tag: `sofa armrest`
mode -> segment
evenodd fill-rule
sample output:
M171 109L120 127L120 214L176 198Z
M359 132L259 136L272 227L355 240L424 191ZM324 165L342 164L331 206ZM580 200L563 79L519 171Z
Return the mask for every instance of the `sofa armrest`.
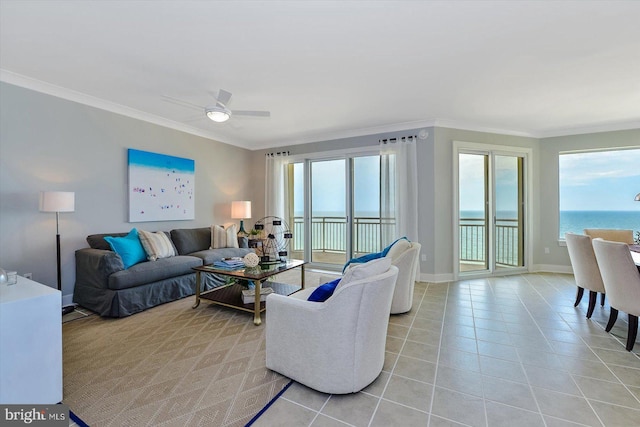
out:
M78 285L96 288L107 289L109 276L116 272L124 270L123 262L120 256L112 251L97 249L85 248L75 251L76 261L76 287Z

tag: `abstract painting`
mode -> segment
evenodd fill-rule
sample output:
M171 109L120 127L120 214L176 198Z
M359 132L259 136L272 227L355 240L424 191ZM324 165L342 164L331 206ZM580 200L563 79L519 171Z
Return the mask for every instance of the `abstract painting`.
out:
M128 149L129 197L129 222L182 220L195 220L195 164L194 160L132 149Z

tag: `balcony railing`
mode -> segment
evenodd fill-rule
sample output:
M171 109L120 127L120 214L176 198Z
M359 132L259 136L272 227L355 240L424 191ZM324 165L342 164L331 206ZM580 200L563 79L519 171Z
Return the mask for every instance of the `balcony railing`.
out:
M312 251L343 253L347 251L346 244L347 219L343 217L333 216L318 216L312 218ZM395 218L354 217L353 223L354 231L354 254L358 255L382 251L386 243L382 242L383 233L391 230L395 225ZM487 227L484 219L470 218L461 218L459 224L459 232L460 262L486 262L486 249ZM496 219L496 263L505 266L521 266L521 254L519 254L519 243L518 220L514 219ZM292 252L302 252L304 248L304 221L302 217L294 217L294 225L292 247Z
M346 243L347 221L346 217L326 216L313 216L312 221L312 251L333 252L346 252ZM395 218L353 217L354 235L354 253L359 254L378 252L383 249L382 235L384 231L390 231L395 225ZM292 246L294 251L304 251L304 221L302 217L294 217L294 225Z
M486 250L487 226L486 221L481 218L461 218L459 225L459 253L460 261L465 262L485 262L487 258ZM522 266L520 250L518 219L500 219L496 218L496 225L495 233L496 245L496 264L507 266Z

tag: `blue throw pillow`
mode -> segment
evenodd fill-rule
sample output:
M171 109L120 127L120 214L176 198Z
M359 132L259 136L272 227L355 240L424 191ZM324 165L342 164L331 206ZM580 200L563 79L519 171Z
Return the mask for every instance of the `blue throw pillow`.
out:
M338 278L332 281L321 285L315 289L313 293L309 296L308 301L323 302L327 300L334 292L337 286L341 279L342 278Z
M381 258L386 256L393 245L400 240L405 239L403 240L408 240L407 237L403 237L396 240L380 252L367 254L350 260L345 264L343 268L343 273L349 265L353 263L365 263L375 259Z
M103 238L110 245L111 249L119 255L122 259L125 270L132 266L147 259L147 256L138 236L138 232L136 228L133 228L128 234L127 236L121 237L116 237L108 236Z

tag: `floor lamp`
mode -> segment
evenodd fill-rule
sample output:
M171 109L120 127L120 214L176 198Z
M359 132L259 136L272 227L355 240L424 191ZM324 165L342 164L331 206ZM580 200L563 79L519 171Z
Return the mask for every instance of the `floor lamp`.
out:
M59 221L59 213L64 212L74 212L75 206L75 192L46 191L40 192L40 203L39 207L41 212L56 212L56 239L57 261L57 287L62 293L61 268L61 253L60 244ZM66 314L74 310L73 304L72 306L63 307L63 314Z

